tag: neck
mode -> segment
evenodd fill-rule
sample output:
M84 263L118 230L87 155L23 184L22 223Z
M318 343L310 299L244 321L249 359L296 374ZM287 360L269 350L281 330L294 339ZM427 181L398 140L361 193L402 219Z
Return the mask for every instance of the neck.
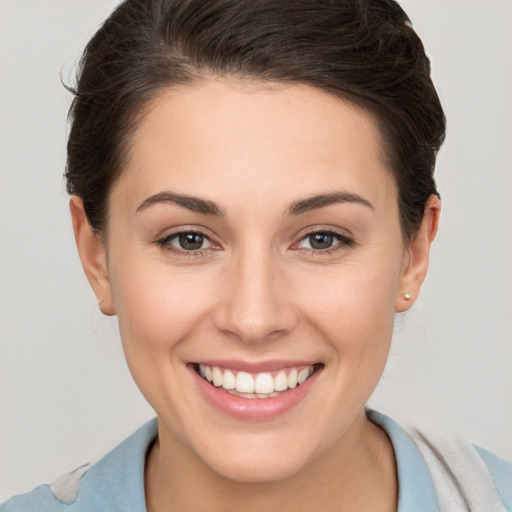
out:
M269 512L325 510L336 511L355 511L394 512L397 508L397 492L398 488L395 461L392 445L384 432L372 423L362 414L329 452L325 453L291 477L277 481L265 482L238 482L223 477L207 466L178 439L162 436L163 428L159 428L159 439L152 448L147 458L145 478L147 512L167 512L173 510L193 510L197 512L226 512L243 510L247 512Z

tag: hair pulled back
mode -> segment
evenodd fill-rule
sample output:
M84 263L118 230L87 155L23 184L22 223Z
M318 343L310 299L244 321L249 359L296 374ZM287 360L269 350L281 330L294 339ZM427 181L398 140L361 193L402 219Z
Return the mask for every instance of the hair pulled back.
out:
M81 60L70 113L71 127L69 137L66 176L68 193L81 196L90 225L101 232L107 222L109 190L122 171L129 151L130 141L150 101L165 88L180 84L191 84L208 74L253 80L306 84L352 101L374 114L378 121L389 166L397 184L401 227L405 238L412 238L420 226L428 197L437 192L433 175L436 156L445 136L445 119L439 99L430 77L430 66L422 44L402 9L392 0L126 0L117 7L87 45Z

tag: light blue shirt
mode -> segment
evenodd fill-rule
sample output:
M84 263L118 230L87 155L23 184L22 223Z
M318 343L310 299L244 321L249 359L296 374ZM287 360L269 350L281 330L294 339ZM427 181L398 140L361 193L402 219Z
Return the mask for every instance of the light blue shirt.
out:
M144 469L147 450L157 436L157 420L154 419L143 426L94 465L81 467L50 485L46 484L36 487L32 492L14 497L0 506L1 512L146 512L144 485ZM368 411L369 418L386 432L392 443L396 457L399 485L399 501L398 512L440 512L435 488L428 468L420 452L413 441L405 431L389 417L373 411ZM491 473L500 497L507 511L512 511L512 464L483 449L476 447L478 453Z

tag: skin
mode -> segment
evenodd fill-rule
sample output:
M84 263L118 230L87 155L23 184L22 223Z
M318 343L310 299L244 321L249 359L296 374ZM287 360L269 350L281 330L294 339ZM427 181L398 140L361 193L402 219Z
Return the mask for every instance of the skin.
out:
M100 235L90 229L79 197L70 199L74 230L83 266L104 314L118 316L125 357L137 385L159 416L159 438L148 456L145 479L148 510L270 510L357 510L396 511L398 484L394 456L388 437L364 416L364 406L382 374L390 345L395 314L412 306L427 272L429 247L436 233L440 206L438 198L430 198L419 234L410 242L403 242L399 221L396 186L382 154L378 128L371 115L349 103L308 86L254 83L209 77L194 85L167 90L155 99L135 135L126 167L110 193L108 228ZM282 416L261 421L235 419L214 408L197 389L187 364L202 359L233 359L246 361L301 360L322 363L323 368L304 400ZM346 192L370 203L343 201L291 215L289 206L312 195ZM167 191L215 202L222 215L199 213L169 201L148 200ZM186 254L174 234L192 229L207 236L200 253ZM336 233L332 248L318 250L310 248L310 231Z

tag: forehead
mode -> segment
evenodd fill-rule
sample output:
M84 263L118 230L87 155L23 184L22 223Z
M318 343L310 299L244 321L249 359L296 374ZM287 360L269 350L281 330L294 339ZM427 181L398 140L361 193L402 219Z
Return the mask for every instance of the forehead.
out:
M293 200L297 196L342 189L358 193L362 190L377 203L387 201L389 193L395 194L394 183L386 166L376 120L372 115L354 104L309 86L234 81L210 78L193 85L176 87L163 92L151 102L133 138L126 166L111 195L131 204L166 189L208 197L214 196L221 203L242 196L261 205L273 201Z

